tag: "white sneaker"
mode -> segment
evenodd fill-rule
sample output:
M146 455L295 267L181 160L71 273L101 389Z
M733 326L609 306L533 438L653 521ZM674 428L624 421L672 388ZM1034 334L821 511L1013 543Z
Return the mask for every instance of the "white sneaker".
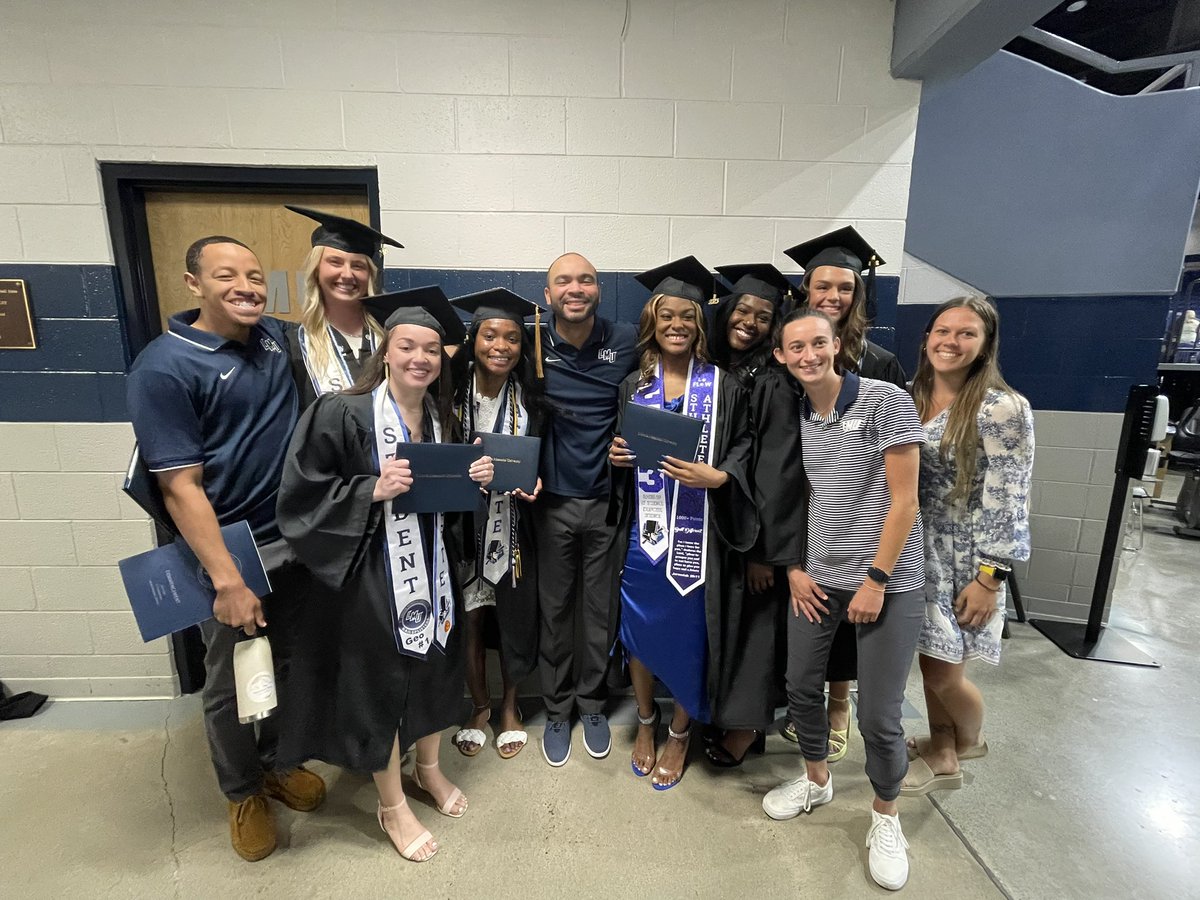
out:
M897 814L889 817L872 809L872 825L867 836L866 845L869 849L869 870L874 881L880 886L890 890L899 890L905 885L909 872L909 865L906 851L908 844L903 834Z
M832 778L831 774L823 786L809 780L806 774L799 778L782 783L767 793L762 802L764 812L774 820L786 820L796 817L801 812L810 812L813 807L830 802L833 797Z

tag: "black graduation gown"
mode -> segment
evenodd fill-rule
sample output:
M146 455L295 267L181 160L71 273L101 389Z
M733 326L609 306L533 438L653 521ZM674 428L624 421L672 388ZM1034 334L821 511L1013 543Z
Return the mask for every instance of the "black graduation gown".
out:
M712 436L712 464L731 475L723 487L709 492L709 550L705 583L705 612L709 654L707 688L713 723L723 728L761 727L773 718L773 669L774 626L768 627L766 654L754 649L762 638L759 619L744 604L744 565L740 554L753 546L758 530L749 473L752 449L746 392L733 377L723 371L718 386L718 417ZM611 467L609 522L616 523L622 561L627 551L631 518L637 509L632 468ZM635 371L620 385L617 430L619 435L625 407L635 392L639 375ZM616 621L609 637L610 646L616 638Z
M869 340L864 340L864 353L858 372L860 376L888 382L896 385L902 389L907 389L907 376L897 357L889 351Z
M385 769L397 731L402 749L420 737L441 731L461 720L465 691L461 592L453 573L462 551L453 523L447 522L445 540L456 607L456 622L444 653L433 646L423 660L398 653L392 627L391 594L385 568L383 503L371 501L376 478L372 395L327 394L321 397L302 415L288 450L277 507L280 531L304 564L327 589L318 593L301 614L287 699L281 698L280 768L314 758L360 773ZM434 516L422 516L422 531L429 535Z
M515 684L532 673L537 666L540 617L538 594L536 543L534 525L533 504L513 497L511 506L517 513L517 537L521 561L521 576L514 587L511 577L506 577L495 587L496 603L493 617L496 634L486 633L486 646L499 647L509 680ZM487 520L483 513L473 516L471 533L475 538L465 550L472 569L478 564L479 540ZM527 410L529 418L528 436L539 437L544 433L544 414L535 406ZM476 422L476 429L481 430L482 423ZM464 422L464 433L468 426Z
M299 324L292 322L286 322L285 334L287 338L287 350L293 378L297 388L301 411L307 409L318 397L310 375L305 365L299 342ZM356 381L361 375L366 362L370 357L370 352L363 353L361 347L352 348L343 336L335 331L335 340L349 371L352 380Z

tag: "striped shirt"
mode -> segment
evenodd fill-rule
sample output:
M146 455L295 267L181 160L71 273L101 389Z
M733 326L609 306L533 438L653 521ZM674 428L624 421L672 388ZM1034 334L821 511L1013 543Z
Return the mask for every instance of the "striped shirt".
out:
M807 571L820 586L855 591L861 586L877 551L890 502L883 451L892 446L925 443L925 433L911 397L893 384L846 373L835 407L826 418L814 413L805 397L801 402L802 448L805 471L812 486L809 511ZM887 583L887 592L901 592L924 587L923 529L919 514Z

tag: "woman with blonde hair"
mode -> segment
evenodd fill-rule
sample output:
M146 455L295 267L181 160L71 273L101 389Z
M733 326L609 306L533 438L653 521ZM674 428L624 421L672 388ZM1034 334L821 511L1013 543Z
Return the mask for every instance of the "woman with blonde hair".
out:
M1006 383L998 367L999 317L992 303L980 297L960 297L941 304L928 323L911 392L928 438L921 451L920 504L925 527L926 615L918 647L931 737L909 742L910 767L901 794L912 795L962 787L961 760L985 756L988 747L982 736L983 700L978 688L965 676L965 662L971 658L998 665L1005 612L1005 586L1014 560L1027 560L1030 552L1028 509L1034 451L1033 418L1029 402Z
M708 362L700 301L705 299L713 276L692 256L637 276L653 293L641 315L638 342L641 366L621 383L617 431L619 435L628 403L681 413L704 422L696 459L638 459L621 436L613 439L608 458L613 468L609 518L629 540L620 585L620 641L628 657L640 721L631 760L635 776L649 776L656 791L673 788L683 776L693 720L722 722L728 669L741 649L724 640L726 625L740 604L744 586L742 564L733 557L753 545L758 527L748 478L751 450L746 393L737 380ZM676 701L665 746L658 756L655 739L660 712L653 695L656 677Z
M311 236L312 247L303 264L304 290L301 322L288 330L289 354L303 410L322 394L347 389L359 378L366 362L379 346L383 333L379 325L363 308L362 300L381 291L382 244L403 247L400 243L368 226L349 218L305 207L287 205L287 209L310 218L320 223Z

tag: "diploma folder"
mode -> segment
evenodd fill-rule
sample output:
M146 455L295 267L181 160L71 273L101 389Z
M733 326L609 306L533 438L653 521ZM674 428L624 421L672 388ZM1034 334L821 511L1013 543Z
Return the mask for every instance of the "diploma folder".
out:
M488 490L503 493L519 490L532 495L536 487L541 448L541 438L533 437L474 431L471 436L472 441L477 437L482 438L484 453L494 459L494 476Z
M172 535L178 535L178 531L167 509L155 474L149 470L138 449L135 445L123 486L123 491L164 530Z
M656 468L659 461L667 455L686 462L695 462L704 423L699 419L653 407L640 405L631 400L626 405L623 417L621 435L637 458L635 464L642 468Z
M408 460L413 476L413 484L407 492L397 495L392 502L392 509L398 512L430 513L435 512L476 511L485 500L478 483L470 479L467 471L472 463L486 454L483 445L440 443L409 443L396 445L397 458Z
M174 542L120 561L119 566L121 577L143 640L147 642L210 619L216 592L200 562L181 537ZM271 592L271 587L248 523L240 521L221 528L222 537L248 588L261 599Z

